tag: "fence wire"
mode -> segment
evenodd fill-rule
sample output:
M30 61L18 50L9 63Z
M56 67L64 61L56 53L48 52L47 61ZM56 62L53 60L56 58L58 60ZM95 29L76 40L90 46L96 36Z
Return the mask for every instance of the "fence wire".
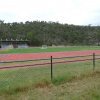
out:
M11 61L0 61L0 69L9 69L14 68L29 67L35 67L49 65L51 64L51 58L47 58L49 59L35 59L25 60L21 60L13 61L15 60ZM73 63L77 62L92 61L93 59L93 55L88 55L84 56L77 56L67 57L53 58L52 56L52 64L65 63ZM95 60L99 60L100 59L100 55L95 55Z

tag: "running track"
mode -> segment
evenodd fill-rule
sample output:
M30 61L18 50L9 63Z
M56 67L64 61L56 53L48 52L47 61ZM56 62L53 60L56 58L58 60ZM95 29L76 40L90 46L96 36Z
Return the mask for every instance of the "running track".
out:
M62 52L56 52L42 53L31 53L17 54L0 54L0 62L5 61L13 61L26 60L41 59L50 58L51 56L55 58L60 57L64 57L79 56L92 55L94 53L98 55L100 55L100 50L90 50L86 51L76 51Z

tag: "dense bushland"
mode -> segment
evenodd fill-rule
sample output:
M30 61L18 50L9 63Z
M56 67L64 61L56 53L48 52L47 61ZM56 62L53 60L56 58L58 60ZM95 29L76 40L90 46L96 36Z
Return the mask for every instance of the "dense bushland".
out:
M21 22L20 23L16 22L10 23L5 23L4 21L0 20L0 39L26 39L30 40L29 43L30 45L35 46L39 46L44 44L47 45L78 45L100 45L100 26L90 26L92 25L84 26L72 25L66 24L62 24L57 22L53 22L37 21L30 21L32 22L26 21L25 23Z

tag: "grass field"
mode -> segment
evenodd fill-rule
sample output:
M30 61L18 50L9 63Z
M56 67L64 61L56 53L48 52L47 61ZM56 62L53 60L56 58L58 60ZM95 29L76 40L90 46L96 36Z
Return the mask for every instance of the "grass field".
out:
M0 100L100 100L100 61L97 61L96 64L96 68L94 72L92 71L93 67L92 62L71 63L69 64L58 64L54 65L53 70L53 80L51 83L50 74L50 66L46 66L33 68L20 68L9 70L0 70Z
M51 82L50 73L50 66L51 65L39 67L41 66L30 68L20 68L5 70L0 70L0 100L100 100L100 60L96 61L96 67L94 72L93 70L93 66L92 61L84 62L71 63L63 64L57 64L53 65L53 79ZM27 53L46 52L57 52L68 51L87 50L100 50L100 47L98 46L68 46L66 47L49 47L46 49L41 49L41 47L34 48L20 49L12 49L0 50L0 54L13 53ZM23 62L26 64L35 63L33 62ZM2 62L0 65L1 67L5 65ZM11 64L9 64L9 65L16 65L16 62ZM18 65L22 63L18 62L17 65ZM8 64L7 63L5 64L8 65Z
M64 47L65 46L61 47L48 47L47 49L43 49L40 47L39 47L25 48L27 49L23 48L19 49L21 48L16 49L12 49L0 50L0 54L11 53L32 53L45 52L58 52L69 51L73 51L86 50L100 50L100 47L98 46L68 46Z

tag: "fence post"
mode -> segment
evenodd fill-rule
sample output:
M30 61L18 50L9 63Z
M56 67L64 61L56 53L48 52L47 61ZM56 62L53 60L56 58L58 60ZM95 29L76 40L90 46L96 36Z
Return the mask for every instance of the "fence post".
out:
M51 57L51 81L53 78L53 66L52 59L52 55Z
M93 53L93 72L95 69L95 53Z

